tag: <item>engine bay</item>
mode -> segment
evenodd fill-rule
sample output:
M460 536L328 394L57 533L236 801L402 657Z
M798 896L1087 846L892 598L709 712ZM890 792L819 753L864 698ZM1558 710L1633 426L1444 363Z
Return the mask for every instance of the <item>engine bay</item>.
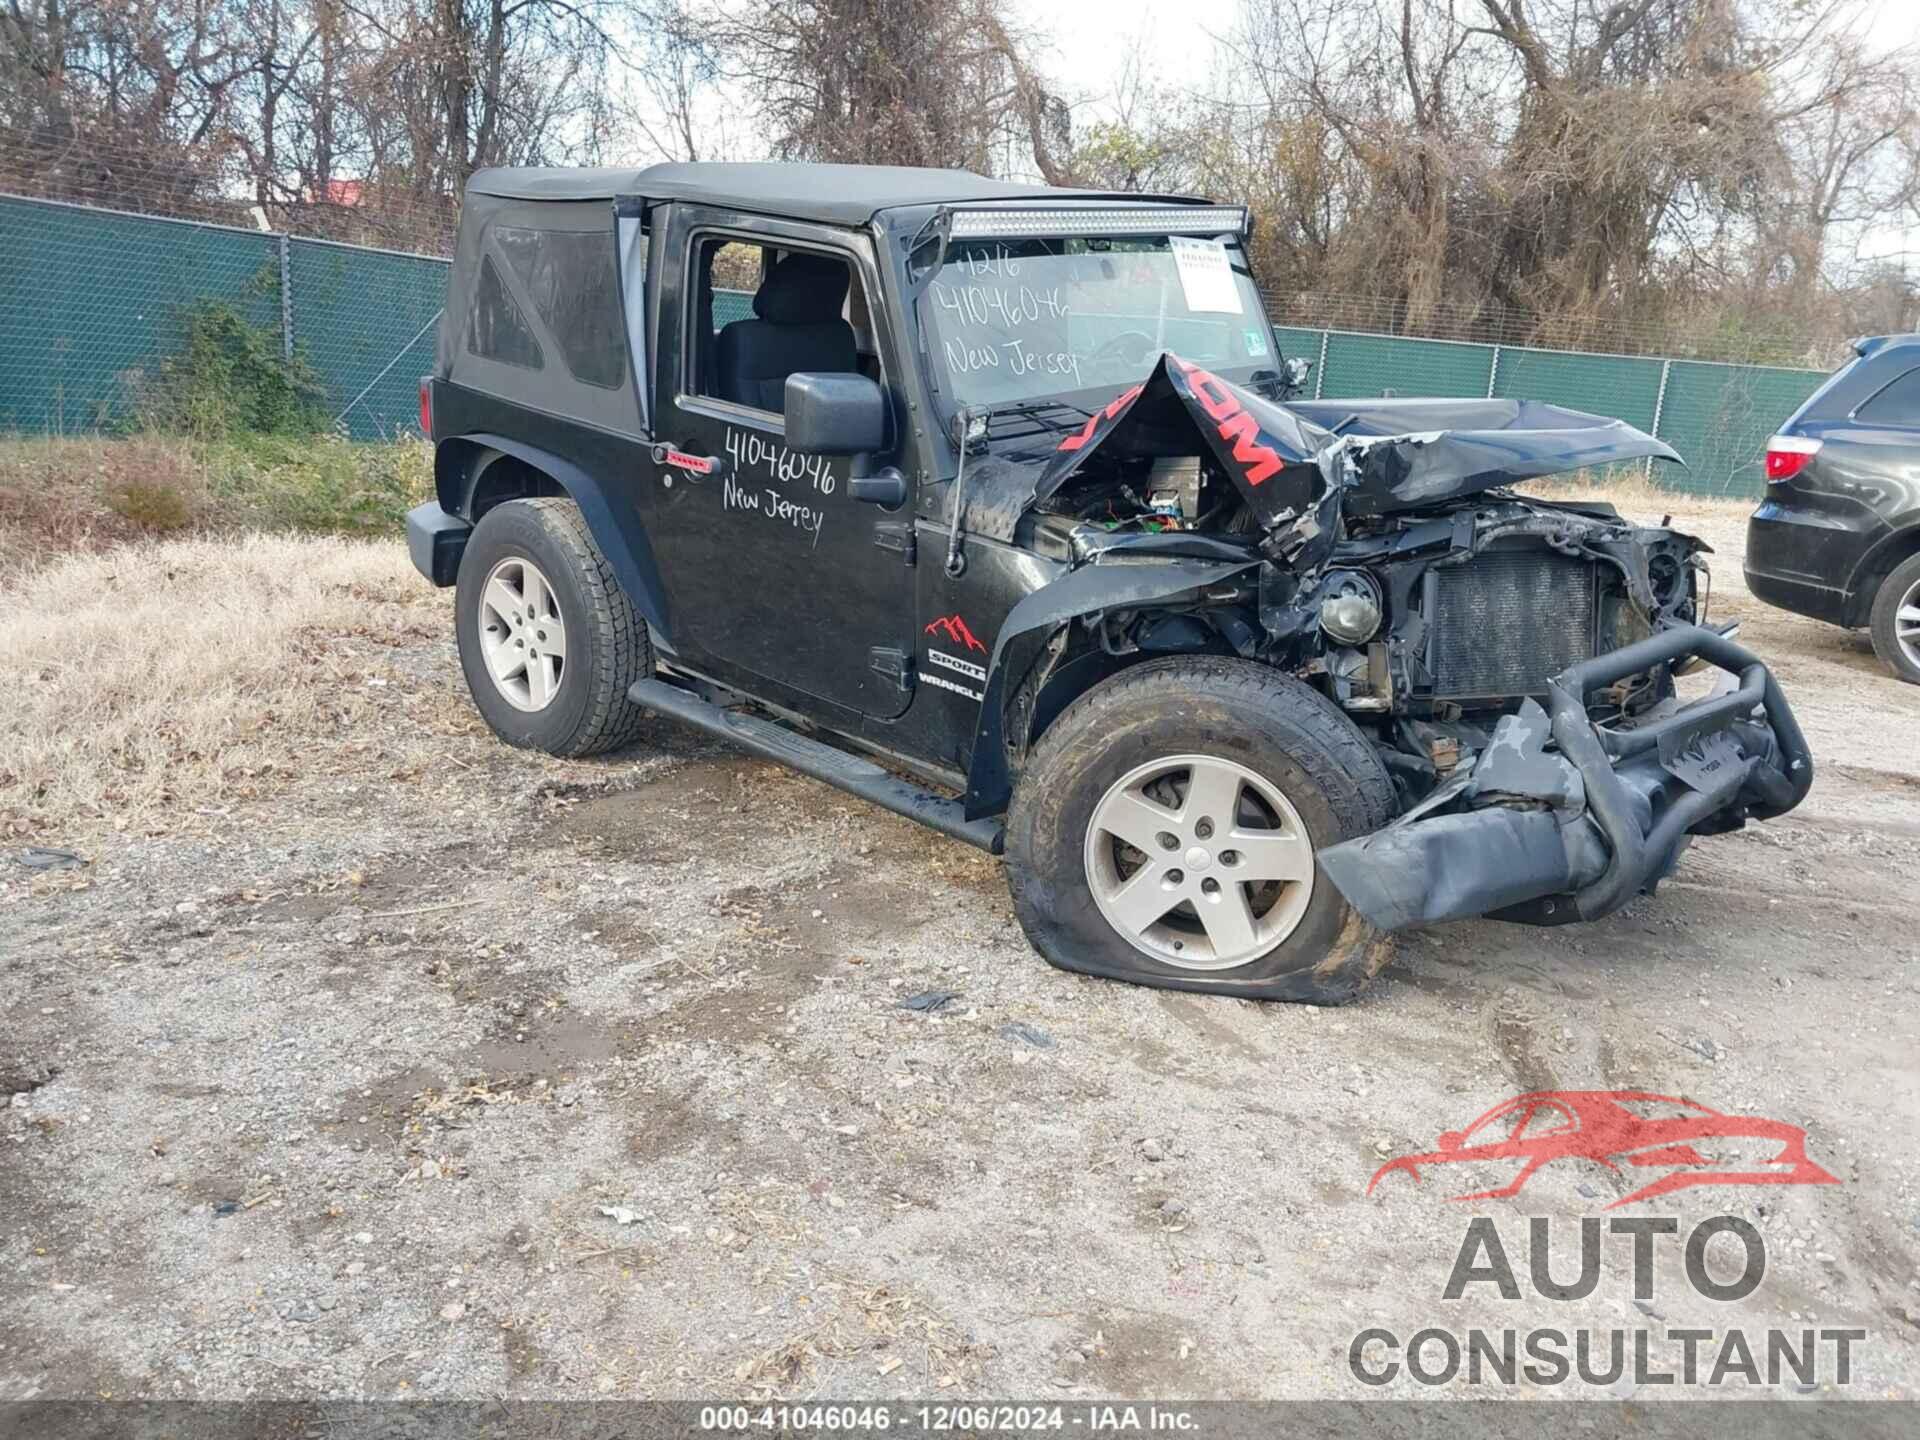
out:
M1093 464L1035 509L1038 515L1059 517L1112 534L1203 533L1245 537L1250 543L1262 533L1231 480L1211 456L1179 455L1117 457Z
M1704 623L1708 590L1703 543L1669 527L1634 525L1609 504L1538 499L1504 487L1384 515L1338 511L1317 563L1302 569L1288 553L1284 536L1258 524L1231 479L1210 455L1098 457L1032 512L1023 538L1040 552L1079 565L1153 553L1243 554L1258 567L1251 583L1204 606L1106 614L1091 639L1114 661L1142 652L1211 648L1271 663L1310 683L1375 735L1410 804L1431 790L1461 761L1484 750L1498 718L1546 695L1549 679L1573 665L1645 638L1665 626ZM1597 723L1627 725L1674 696L1672 668L1658 665L1588 696L1589 712ZM1309 466L1281 479L1306 501L1319 474Z

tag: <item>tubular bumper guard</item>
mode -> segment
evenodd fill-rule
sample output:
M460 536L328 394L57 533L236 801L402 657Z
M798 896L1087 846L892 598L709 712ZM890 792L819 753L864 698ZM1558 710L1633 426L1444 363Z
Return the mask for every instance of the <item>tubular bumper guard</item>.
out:
M1811 789L1814 766L1803 735L1777 682L1757 658L1715 630L1679 626L1569 668L1549 682L1547 711L1531 701L1500 721L1484 753L1415 809L1379 832L1320 851L1320 868L1369 922L1388 930L1480 915L1552 925L1604 917L1669 874L1691 835L1739 828L1747 818L1769 819L1793 809ZM1587 717L1586 696L1654 666L1697 656L1726 672L1732 682L1703 699L1622 729L1598 726Z

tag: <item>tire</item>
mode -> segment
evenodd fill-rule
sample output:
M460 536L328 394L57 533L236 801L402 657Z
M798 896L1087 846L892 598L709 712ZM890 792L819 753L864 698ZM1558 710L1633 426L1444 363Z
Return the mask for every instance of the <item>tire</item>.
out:
M1871 614L1870 632L1875 652L1897 677L1910 683L1920 684L1920 555L1915 555L1896 567L1877 590Z
M569 499L539 498L506 502L485 512L465 547L457 577L456 634L463 671L477 708L493 732L506 743L560 757L579 757L621 748L638 738L646 712L626 698L630 685L654 673L648 630L586 528L578 507ZM497 678L489 655L523 643L536 647L535 658L511 679ZM526 608L502 604L517 591ZM542 645L558 645L563 653L538 655ZM511 630L501 616L513 610Z
M1326 1005L1352 1000L1391 956L1391 943L1353 911L1312 860L1314 850L1385 826L1396 811L1391 778L1369 740L1345 715L1299 681L1254 662L1207 657L1182 657L1144 663L1093 687L1068 707L1034 747L1009 807L1005 846L1012 903L1030 942L1051 963L1064 969L1151 986ZM1183 904L1132 937L1108 916L1130 906L1128 883L1157 865L1164 884L1182 886ZM1214 786L1229 782L1236 812L1230 833L1186 811L1209 809L1194 782L1204 774ZM1276 857L1260 863L1297 877L1254 886L1229 878L1257 853ZM1214 923L1237 912L1227 901L1245 896L1240 941L1216 946ZM1143 821L1140 850L1103 827L1115 815L1121 828ZM1207 879L1215 879L1208 922L1199 921ZM1229 842L1259 832L1243 855ZM1152 912L1160 899L1144 891L1138 896ZM1164 853L1152 860L1144 847L1158 840ZM1181 809L1139 810L1134 800Z

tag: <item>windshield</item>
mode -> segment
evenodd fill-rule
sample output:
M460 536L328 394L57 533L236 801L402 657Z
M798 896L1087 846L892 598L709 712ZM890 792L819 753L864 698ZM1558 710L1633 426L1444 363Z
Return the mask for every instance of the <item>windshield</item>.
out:
M995 406L1088 393L1091 401L1141 379L1160 353L1168 350L1240 383L1278 367L1272 332L1238 240L1129 235L954 243L925 294L921 308L945 394L953 408Z

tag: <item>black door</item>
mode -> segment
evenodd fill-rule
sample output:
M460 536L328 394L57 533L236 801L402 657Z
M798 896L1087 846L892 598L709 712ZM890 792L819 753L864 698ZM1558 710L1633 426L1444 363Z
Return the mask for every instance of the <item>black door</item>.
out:
M897 357L874 321L878 280L866 237L819 226L765 220L697 207L675 206L662 267L663 283L655 436L669 450L650 481L648 528L670 600L673 643L690 664L705 661L721 679L740 671L865 715L888 718L904 712L911 696L901 669L914 652L913 577L903 546L910 509L889 512L849 497L848 478L896 463L891 452L849 458L797 454L785 445L782 411L786 373L859 371L884 382Z

